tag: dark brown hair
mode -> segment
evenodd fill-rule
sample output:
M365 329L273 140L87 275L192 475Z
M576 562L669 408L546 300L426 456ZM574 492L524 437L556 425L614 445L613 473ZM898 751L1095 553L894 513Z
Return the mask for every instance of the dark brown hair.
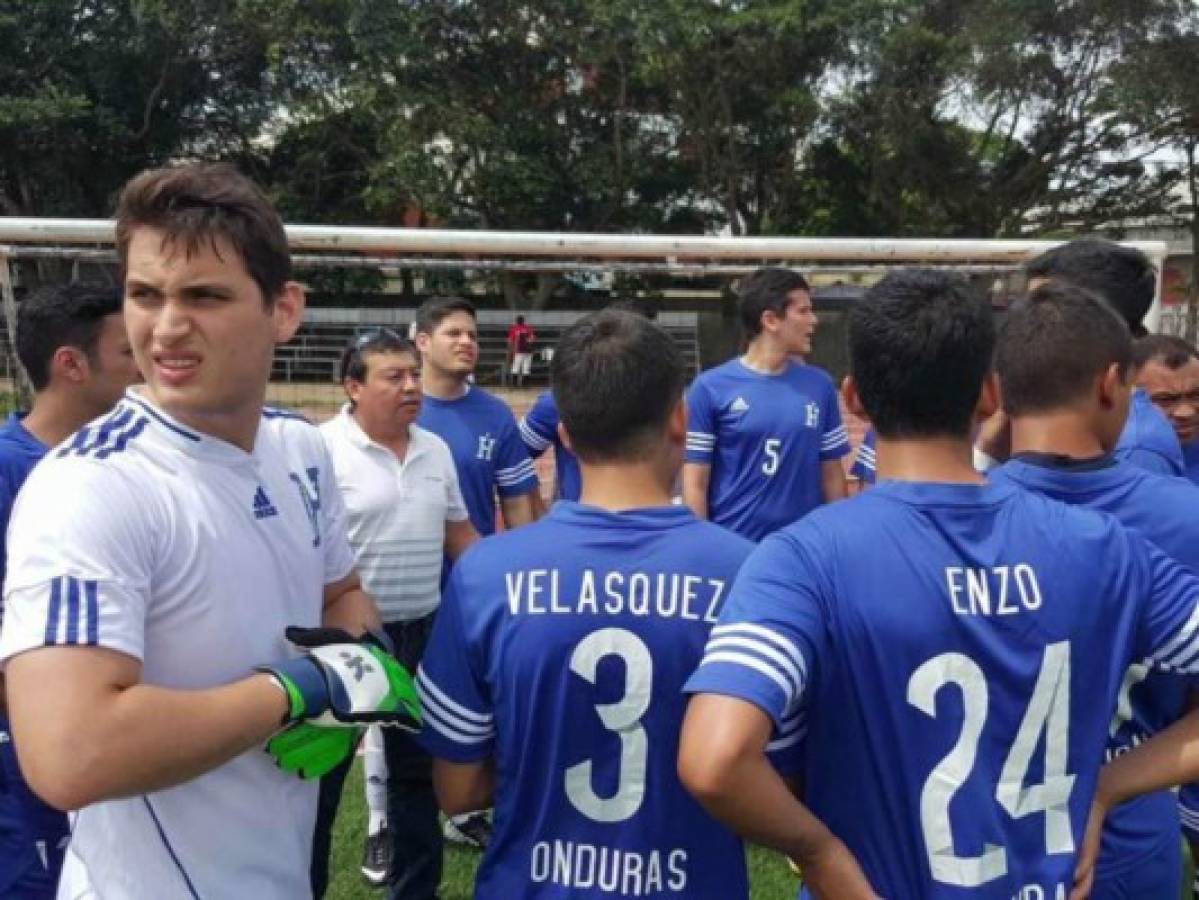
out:
M134 231L143 227L162 231L165 243L183 249L189 256L206 243L216 249L216 240L224 238L240 255L247 272L258 285L269 307L291 278L291 258L283 224L269 200L253 182L228 164L196 163L143 171L123 187L116 209L116 245L122 269L127 265L128 250Z

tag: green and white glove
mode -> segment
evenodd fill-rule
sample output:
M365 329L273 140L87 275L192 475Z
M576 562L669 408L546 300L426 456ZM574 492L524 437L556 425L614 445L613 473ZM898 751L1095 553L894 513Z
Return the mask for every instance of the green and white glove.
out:
M306 720L315 726L333 728L376 723L415 732L422 726L422 713L412 677L392 654L385 635L367 635L357 640L341 629L289 627L285 633L288 640L307 651L301 656L258 669L273 676L288 696L289 710L284 723Z
M298 776L303 779L314 779L322 777L334 769L353 753L364 731L361 727L343 727L333 728L314 725L300 720L277 734L267 743L266 750L280 769Z

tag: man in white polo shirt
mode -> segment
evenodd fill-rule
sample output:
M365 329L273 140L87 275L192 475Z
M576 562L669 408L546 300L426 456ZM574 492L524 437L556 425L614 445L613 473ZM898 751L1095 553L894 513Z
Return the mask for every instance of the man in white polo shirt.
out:
M420 358L413 344L393 330L384 328L362 333L343 353L339 374L350 402L320 429L333 461L335 478L346 506L349 539L363 583L376 600L386 629L406 666L415 667L423 653L439 601L443 554L453 559L478 538L463 499L450 449L441 438L414 424L421 407ZM408 900L435 898L440 879L442 843L432 786L430 758L404 733L372 729L367 738L366 767L369 822L362 872L373 885L391 882L390 897ZM324 778L314 857L313 892L319 897L325 885L330 832L347 766Z

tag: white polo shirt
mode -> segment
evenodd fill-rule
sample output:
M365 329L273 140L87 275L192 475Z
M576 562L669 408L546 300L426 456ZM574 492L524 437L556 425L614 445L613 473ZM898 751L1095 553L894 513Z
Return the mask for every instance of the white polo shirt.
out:
M54 450L34 470L17 499L10 528L0 658L48 646L101 646L140 660L142 683L183 690L210 688L245 678L255 668L296 654L283 635L287 625L316 626L321 620L323 587L348 575L354 563L345 537L343 508L319 431L292 413L264 409L252 453L185 427L131 390L109 415L92 423ZM157 900L196 897L298 898L310 896L308 873L318 785L281 772L262 748L254 748L192 781L143 795L93 804L72 815L72 835L58 896Z
M401 461L392 450L371 440L346 408L320 427L334 465L335 478L345 504L349 538L359 575L378 606L384 622L412 621L432 613L439 606L446 522L462 522L468 518L450 448L439 436L412 424L405 458Z

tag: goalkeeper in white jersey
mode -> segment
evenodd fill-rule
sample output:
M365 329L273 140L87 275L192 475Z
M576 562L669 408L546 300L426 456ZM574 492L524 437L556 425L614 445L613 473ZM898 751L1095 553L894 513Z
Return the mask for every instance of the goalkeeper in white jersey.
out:
M279 218L256 186L227 166L191 165L142 173L125 186L117 210L117 245L125 282L124 316L134 356L146 380L114 409L51 451L26 484L13 514L0 655L4 661L11 719L22 766L33 789L55 806L72 811L72 835L58 897L151 898L306 897L317 786L295 775L317 775L352 751L362 721L416 724L420 717L406 673L368 633L380 623L373 603L361 589L345 536L341 502L319 433L299 417L263 406L275 345L290 338L302 320L303 290L291 279L287 241Z

